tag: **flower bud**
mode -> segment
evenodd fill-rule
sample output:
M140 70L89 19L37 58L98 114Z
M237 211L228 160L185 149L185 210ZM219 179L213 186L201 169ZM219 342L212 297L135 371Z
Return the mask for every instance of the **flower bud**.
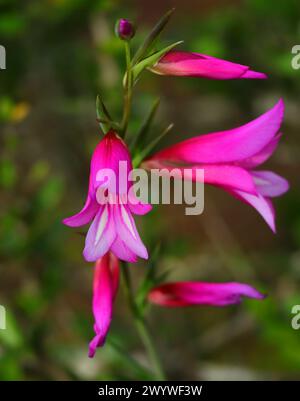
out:
M116 24L115 33L116 31L116 36L120 38L122 40L130 40L135 34L135 29L132 23L129 21L125 19L119 19Z

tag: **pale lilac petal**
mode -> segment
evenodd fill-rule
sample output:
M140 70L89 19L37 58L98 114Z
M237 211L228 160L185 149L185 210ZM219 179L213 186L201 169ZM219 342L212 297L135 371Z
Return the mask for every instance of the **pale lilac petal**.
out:
M96 201L91 198L89 194L86 201L86 202L82 210L78 213L70 217L65 218L63 221L64 224L71 227L78 227L89 223L95 216L98 210L99 206Z
M263 299L265 296L249 285L235 282L225 283L188 282L175 282L161 285L152 289L148 295L148 300L153 303L161 306L172 307L178 307L198 305L223 306L240 303L243 297L258 299Z
M107 334L109 330L112 317L113 301L115 297L119 281L119 264L117 259L112 254L108 253L97 261L95 267L93 291L93 311L95 322L94 328L96 335L90 343L89 346L89 357L93 357L95 355L96 349L104 344Z
M134 263L137 261L137 257L135 253L130 250L126 245L127 244L118 237L117 236L111 247L111 251L118 259L129 262L130 263Z
M85 246L83 253L85 260L91 262L95 261L100 258L108 252L112 244L116 237L116 233L113 216L112 214L111 205L107 205L102 207L101 207L89 229L86 237Z
M114 213L115 225L119 238L124 242L131 252L144 259L148 259L148 253L146 248L141 240L135 225L134 219L132 218L131 213L126 205L120 204L122 205L114 205Z
M227 188L236 189L251 193L256 194L257 192L252 175L247 170L235 165L209 165L211 164L180 167L170 166L166 164L161 160L146 160L141 166L149 170L155 169L159 169L161 174L171 172L174 177L178 179L184 178L186 180L196 181L201 182L202 174L196 175L197 170L204 170L204 183L221 187L227 189Z
M289 190L289 185L288 181L284 178L271 171L252 171L251 173L254 178L255 183L259 193L263 196L270 197L276 197L281 195L285 193Z
M178 143L162 150L153 155L149 160L162 160L177 163L224 163L239 162L255 155L263 149L276 135L279 131L282 122L284 109L284 105L281 99L274 107L256 119L240 127L229 130L195 137Z
M273 205L271 201L267 198L259 194L257 196L247 193L240 191L228 191L233 195L239 199L255 208L265 221L274 233L276 233L275 217L275 213Z
M222 80L231 79L249 78L251 79L256 78L261 79L266 78L265 74L255 72L250 70L248 66L246 66L198 53L194 53L177 51L171 51L163 56L155 66L151 68L151 71L161 75L185 76L194 77L199 77L211 79L218 79Z

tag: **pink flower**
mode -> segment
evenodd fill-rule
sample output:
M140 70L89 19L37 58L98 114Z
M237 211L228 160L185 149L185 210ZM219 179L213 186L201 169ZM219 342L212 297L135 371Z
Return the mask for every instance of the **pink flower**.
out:
M185 167L191 169L190 179L195 181L195 169L204 169L204 182L210 184L221 187L236 197L254 207L262 216L275 233L275 213L272 205L271 198L279 196L288 191L289 185L285 179L270 171L254 169L267 160L274 152L281 136L280 127L283 119L284 107L283 101L281 99L274 107L261 116L245 125L234 129L191 138L164 149L155 154L142 164L147 168L163 168L167 169L181 172Z
M188 282L175 282L161 285L154 288L148 293L148 300L152 303L162 306L169 307L178 307L198 305L223 306L240 303L243 296L244 297L259 299L263 299L265 296L249 285L235 282L225 283Z
M181 76L198 77L223 80L230 79L265 79L267 78L266 74L250 70L250 67L234 63L198 53L175 51L170 51L159 60L150 70L158 74L165 75Z
M132 183L128 181L128 175L132 168L131 158L127 146L123 141L115 132L111 131L105 135L103 139L99 142L92 156L90 168L89 188L86 202L82 210L77 214L63 220L63 223L71 227L78 227L92 222L87 234L83 254L87 261L95 261L103 256L110 250L119 259L130 262L135 262L138 256L147 260L148 256L147 251L138 234L132 215L132 213L140 215L148 213L151 209L150 205L139 202L128 195ZM124 171L121 177L119 168L122 163ZM115 173L110 177L110 172Z
M107 334L109 330L112 317L113 304L119 284L119 263L117 258L111 253L107 253L100 259L96 262L95 266L93 290L93 311L95 322L94 326L95 336L89 345L89 357L94 357L97 348L104 345Z

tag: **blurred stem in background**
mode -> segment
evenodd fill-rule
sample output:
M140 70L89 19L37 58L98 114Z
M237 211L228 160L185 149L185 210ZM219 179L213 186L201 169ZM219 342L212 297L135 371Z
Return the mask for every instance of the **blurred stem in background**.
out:
M123 262L123 267L122 271L123 275L123 280L125 292L134 320L135 325L141 339L147 352L149 359L154 367L155 375L157 380L166 380L166 378L159 358L151 337L144 315L135 300L128 263Z
M125 41L126 67L126 78L124 84L124 107L122 123L121 128L122 126L122 136L125 138L128 125L131 108L132 90L132 81L131 62L130 45L128 41Z

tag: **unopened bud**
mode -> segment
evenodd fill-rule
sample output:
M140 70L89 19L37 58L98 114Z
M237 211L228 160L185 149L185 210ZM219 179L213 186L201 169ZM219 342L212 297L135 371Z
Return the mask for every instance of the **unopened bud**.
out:
M129 21L125 19L119 19L116 24L115 32L116 32L117 37L118 37L122 40L130 40L135 34L135 29L132 23Z

